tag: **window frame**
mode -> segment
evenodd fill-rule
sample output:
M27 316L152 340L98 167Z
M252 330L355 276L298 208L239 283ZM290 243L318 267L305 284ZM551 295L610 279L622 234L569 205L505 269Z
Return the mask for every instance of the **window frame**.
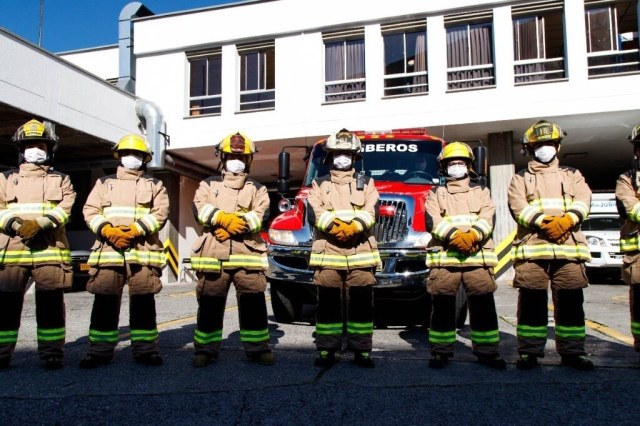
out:
M191 117L204 116L219 116L222 112L222 52L219 47L218 49L209 50L204 52L197 52L187 53L187 58L189 70L189 78L188 87L189 92L187 110L187 116ZM198 95L194 96L192 92L193 80L193 65L195 61L205 61L206 67L204 74L204 95ZM217 73L220 80L218 83L219 93L209 94L211 83L210 78L211 76L210 67L212 59L219 62L219 69ZM213 101L215 105L193 105L194 102L201 102L205 103L208 101ZM213 112L203 112L201 111L214 110Z
M325 33L323 35L324 74L323 72L324 103L328 104L337 103L359 101L366 99L366 43L364 35L364 28L357 28L349 30ZM339 42L342 46L341 50L342 56L342 66L341 79L329 80L327 71L329 66L327 52L329 43L337 45ZM349 61L349 43L361 42L362 60L362 64L351 64ZM362 69L362 77L351 78L347 78L350 67L356 69ZM331 88L336 88L341 91L331 92ZM341 85L344 90L340 90Z
M423 95L428 94L428 60L426 40L427 40L427 34L426 19L421 20L392 24L383 25L381 29L383 41L384 67L383 82L384 98L390 98L405 96ZM407 37L411 34L422 34L424 39L422 52L424 65L424 70L408 72L407 69L409 63L407 47ZM387 62L388 50L389 46L387 42L388 37L402 35L402 40L403 72L391 73L386 69L390 66ZM405 84L392 85L394 80L409 82ZM414 66L420 66L415 64L420 59L414 58L414 65ZM404 91L400 93L392 93L397 91ZM419 82L422 78L425 82ZM414 51L412 56L416 56Z
M255 112L275 109L275 93L276 89L275 74L275 42L269 41L238 46L238 71L239 75L238 88L238 112ZM257 59L254 75L248 62L251 55L257 55ZM257 87L249 89L246 87Z

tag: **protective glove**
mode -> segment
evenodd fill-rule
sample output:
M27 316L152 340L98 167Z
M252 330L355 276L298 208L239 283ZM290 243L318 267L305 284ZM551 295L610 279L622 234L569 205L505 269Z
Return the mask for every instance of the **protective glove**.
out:
M350 222L345 224L343 232L348 239L350 239L354 237L361 232L361 228L359 228L355 220Z
M574 224L573 220L569 214L565 214L561 217L549 216L545 217L540 228L546 237L553 242L558 244L562 244L569 238L570 231Z
M119 226L118 228L127 234L130 238L132 240L142 235L143 234L139 231L139 227L134 224L129 225L131 226Z
M102 229L101 233L104 238L113 246L119 250L124 250L128 248L132 239L129 235L117 227L114 227L110 224L106 224Z
M32 240L42 229L36 220L24 220L19 228L18 227L17 233L21 238L24 242Z
M333 226L329 230L329 234L335 237L340 241L346 241L346 237L345 230L348 226L348 224L340 219L336 217L333 221Z
M248 226L245 220L241 217L233 213L220 212L217 216L216 224L226 229L230 235L238 235L243 233L247 231Z
M464 232L459 232L454 238L456 241L456 245L460 252L468 255L476 252L479 239L476 233L471 230Z
M228 231L223 228L219 227L214 230L214 232L215 238L220 242L224 242L230 238L230 235Z

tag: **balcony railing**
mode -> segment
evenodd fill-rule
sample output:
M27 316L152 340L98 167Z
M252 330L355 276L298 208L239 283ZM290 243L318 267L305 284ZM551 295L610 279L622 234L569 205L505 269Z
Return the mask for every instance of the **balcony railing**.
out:
M275 107L275 89L268 90L256 90L240 91L240 111L250 111L274 109Z
M589 76L598 76L613 75L623 73L635 72L640 70L640 62L638 54L638 49L630 49L622 51L608 51L588 53L588 68Z
M415 94L422 94L428 92L428 74L425 70L420 72L406 73L386 75L384 78L384 95L388 97L397 96L403 96Z
M365 99L366 95L366 82L364 77L360 79L356 79L333 81L325 83L325 102L336 102L352 100Z
M560 80L565 78L566 73L564 63L564 58L559 58L524 60L514 62L514 78L515 84L525 84L534 82Z
M494 64L490 63L477 66L470 66L451 68L447 69L448 90L461 90L473 88L490 87L495 85Z

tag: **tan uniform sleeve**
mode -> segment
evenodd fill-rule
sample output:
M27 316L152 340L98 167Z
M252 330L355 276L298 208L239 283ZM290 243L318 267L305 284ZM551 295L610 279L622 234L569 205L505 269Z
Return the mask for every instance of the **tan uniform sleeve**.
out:
M313 210L313 214L309 215L310 223L322 231L326 231L333 225L333 221L336 217L335 213L327 207L329 207L326 203L322 191L325 190L325 185L321 184L316 180L312 181L312 186L307 199L309 207Z
M0 176L0 232L9 235L13 235L14 233L11 227L12 224L17 217L7 207L7 182L6 177L3 172Z
M636 192L633 187L631 173L625 173L617 179L615 191L616 201L623 206L628 220L635 222L640 222L640 201L637 197Z
M212 220L215 214L219 209L215 208L209 201L209 195L210 179L207 179L200 182L199 186L195 193L193 204L194 215L196 219L201 225L210 227L213 226Z
M76 199L76 193L73 187L70 177L67 175L63 175L61 183L62 196L62 200L58 203L56 207L48 211L44 216L46 218L50 220L45 222L46 223L53 227L60 227L66 225L70 219L72 207Z
M147 235L154 234L160 231L166 222L170 211L169 198L165 187L161 180L153 179L153 193L152 198L153 202L150 212L144 216L136 220L134 224L143 235Z
M257 188L252 201L251 211L243 212L242 215L249 227L249 232L254 233L260 231L265 213L267 212L270 206L270 200L266 186L260 185L255 187Z
M517 174L513 176L508 189L508 206L515 221L525 227L535 229L539 227L544 217L544 214L541 207L530 206L526 198L526 191L524 181L524 176Z
M372 179L371 178L365 188L365 193L364 195L365 203L361 211L356 211L354 219L361 227L363 231L371 228L375 225L376 217L376 209L379 198L379 194Z
M453 236L458 230L458 228L449 223L442 217L440 205L438 199L438 188L434 188L434 190L430 191L425 202L427 231L431 232L434 237L440 241L449 242Z
M574 188L575 194L572 203L567 209L567 213L572 217L575 224L579 224L588 216L591 202L591 191L583 176L579 170L574 170Z
M481 240L484 240L490 236L493 230L495 211L495 206L491 198L490 192L488 188L483 188L481 194L481 207L478 220L473 224L472 229L479 233Z
M83 208L83 216L88 226L96 235L101 236L101 231L103 227L110 223L103 214L102 205L104 187L103 180L98 179L88 197Z

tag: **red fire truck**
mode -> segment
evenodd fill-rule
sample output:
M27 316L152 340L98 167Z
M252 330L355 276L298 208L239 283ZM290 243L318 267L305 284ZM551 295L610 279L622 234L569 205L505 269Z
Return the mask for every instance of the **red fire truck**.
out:
M425 277L428 273L425 247L432 236L426 231L424 200L432 187L440 183L437 158L445 142L439 138L428 134L425 129L403 129L381 132L355 132L362 141L362 159L356 163L356 172L373 178L380 197L374 230L383 264L376 273L377 283L374 289L375 323L377 327L391 325L427 325L430 314L430 299L426 291ZM307 195L314 179L329 174L329 168L324 162L326 140L319 140L308 151L306 172L300 189L292 201L283 197L279 206L281 213L270 224L267 241L269 264L267 275L270 285L272 306L276 321L286 323L297 321L313 321L316 302L316 289L312 282L313 271L308 264L315 231L307 219ZM278 190L282 195L289 191L290 155L285 147L279 155ZM461 291L458 302L458 323L463 324L466 318L466 299Z

